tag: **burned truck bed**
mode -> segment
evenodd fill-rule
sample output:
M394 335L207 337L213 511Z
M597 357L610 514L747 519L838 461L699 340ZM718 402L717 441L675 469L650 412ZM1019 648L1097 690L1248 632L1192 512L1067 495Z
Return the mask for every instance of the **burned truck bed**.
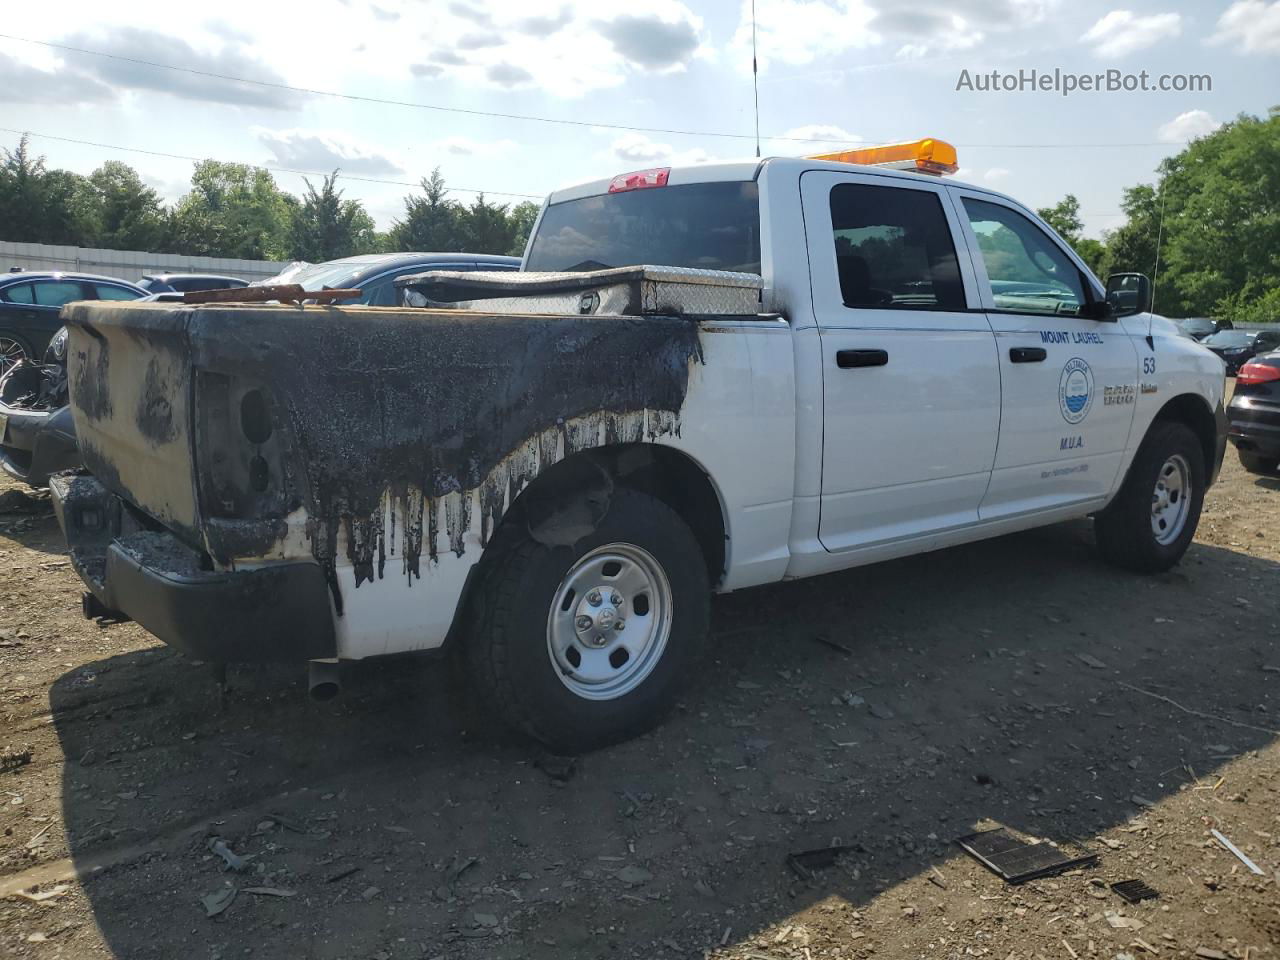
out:
M702 358L697 324L688 317L502 314L436 309L253 305L113 304L78 303L68 308L70 393L85 465L107 489L222 567L244 558L284 556L291 522L305 511L307 548L326 573L338 614L343 608L333 569L341 542L360 582L388 574L389 558L410 581L420 574L421 554L434 558L438 532L448 548L461 553L476 491L484 537L525 482L558 458L599 443L635 441L646 431L677 431L692 369ZM445 531L436 530L439 499L460 491L456 511L445 511Z

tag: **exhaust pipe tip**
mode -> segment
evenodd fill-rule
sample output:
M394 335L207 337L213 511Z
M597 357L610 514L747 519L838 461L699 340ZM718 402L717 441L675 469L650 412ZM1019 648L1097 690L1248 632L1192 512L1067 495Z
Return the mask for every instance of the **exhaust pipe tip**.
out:
M309 662L308 679L308 691L312 700L319 702L329 702L338 697L342 689L339 664L337 660L327 661L314 660Z

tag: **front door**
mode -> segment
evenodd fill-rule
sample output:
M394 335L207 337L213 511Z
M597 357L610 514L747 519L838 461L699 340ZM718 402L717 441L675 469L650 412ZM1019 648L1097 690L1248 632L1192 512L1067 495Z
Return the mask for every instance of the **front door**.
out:
M968 257L957 257L961 228L942 186L879 175L808 171L801 180L814 312L822 348L823 436L820 539L827 551L842 551L914 538L978 522L978 508L988 484L997 442L1000 402L999 370L992 331L978 305L976 282Z
M980 508L983 520L1011 517L1105 498L1112 489L1127 443L1139 386L1137 350L1119 323L1096 320L1089 315L1091 304L1104 298L1104 291L1050 232L1011 202L991 194L954 187L951 194L964 225L987 316L995 333L1002 379L1002 402L1000 436L990 488Z

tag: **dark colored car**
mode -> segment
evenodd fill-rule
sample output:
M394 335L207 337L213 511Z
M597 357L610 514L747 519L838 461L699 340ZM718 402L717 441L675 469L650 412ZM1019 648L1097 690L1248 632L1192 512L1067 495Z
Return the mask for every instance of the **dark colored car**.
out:
M199 290L238 288L248 286L249 282L239 278L223 276L199 274L160 274L156 275L144 275L141 279L139 285L151 293L174 292L182 293Z
M1258 355L1280 349L1280 329L1257 332L1235 329L1218 331L1200 342L1223 359L1229 376L1234 376L1241 366Z
M147 291L136 285L119 279L86 274L51 272L18 272L0 275L0 376L21 359L33 360L42 356L54 334L61 326L59 315L62 306L69 302L81 300L133 300L146 295Z
M256 282L251 286L268 285L279 282L297 283L310 292L325 289L360 288L363 295L357 300L345 302L376 306L394 306L398 304L395 282L397 278L433 269L450 270L518 270L521 263L520 258L494 255L459 253L393 253L364 255L309 265L278 280L274 278Z
M1227 411L1229 423L1229 439L1236 446L1242 465L1250 472L1266 475L1275 475L1280 467L1280 351L1253 358L1243 365L1238 373L1232 398Z

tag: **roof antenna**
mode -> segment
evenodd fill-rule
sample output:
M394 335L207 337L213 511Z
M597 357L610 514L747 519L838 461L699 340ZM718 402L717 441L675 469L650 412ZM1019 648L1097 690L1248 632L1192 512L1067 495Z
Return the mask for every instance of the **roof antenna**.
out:
M753 72L753 87L755 122L755 136L756 150L755 154L757 158L761 157L759 126L758 81L758 67L756 51L756 23L755 0L752 0L751 8L752 24L752 42L753 58L752 62Z
M1166 181L1162 179L1160 185L1160 196L1161 202L1155 258L1152 283L1152 300L1148 316L1148 333L1146 339L1149 348L1154 350L1154 343L1152 333L1152 327L1156 301L1156 295L1160 264L1160 253L1162 240L1165 205L1167 198L1165 191Z

